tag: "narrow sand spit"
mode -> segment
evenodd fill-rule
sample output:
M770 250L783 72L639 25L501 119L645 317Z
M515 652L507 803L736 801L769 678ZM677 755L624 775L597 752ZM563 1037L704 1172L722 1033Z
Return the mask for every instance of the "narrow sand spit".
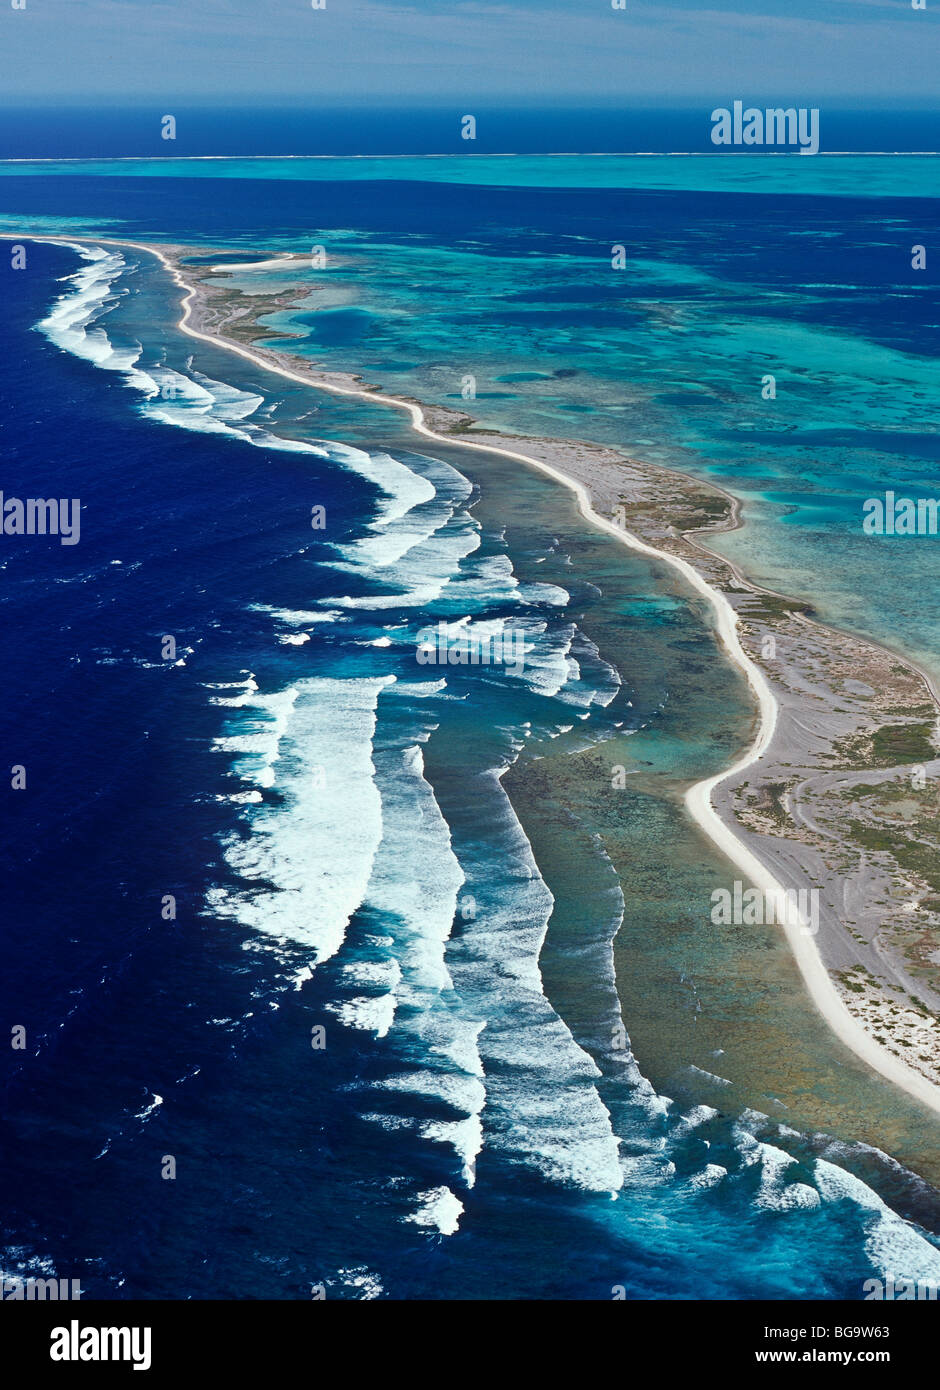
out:
M778 703L763 673L744 650L737 631L738 615L723 591L711 586L689 561L648 544L594 510L588 487L552 464L523 452L434 431L427 423L425 410L416 402L361 388L353 377L338 373L324 376L290 369L279 354L258 350L192 326L190 321L201 300L199 286L187 282L180 267L159 247L131 241L100 237L32 236L0 232L2 239L47 241L60 244L126 247L153 256L166 268L175 284L184 292L179 327L187 335L238 355L258 367L307 386L383 404L407 412L416 433L445 445L499 455L540 471L575 494L582 515L617 541L676 569L714 609L718 637L732 661L742 670L757 699L759 718L757 734L750 748L729 768L690 787L684 801L691 816L719 849L767 898L791 905L783 915L786 935L812 1000L836 1036L866 1064L940 1115L940 1089L877 1043L844 1004L824 964L814 938L774 874L718 815L711 796L721 784L759 762L770 744L777 723Z

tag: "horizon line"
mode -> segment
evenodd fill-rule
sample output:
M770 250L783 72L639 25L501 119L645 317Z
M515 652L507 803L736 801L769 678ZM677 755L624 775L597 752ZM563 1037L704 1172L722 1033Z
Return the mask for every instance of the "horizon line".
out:
M797 149L787 150L763 149L753 153L735 150L719 154L718 150L490 150L454 150L448 152L349 154L47 154L0 156L0 164L149 164L174 161L184 164L208 163L212 161L238 160L244 163L254 160L634 160L639 157L643 160L733 160L739 158L755 161L761 158L797 158L803 162L806 156ZM883 161L901 158L935 158L940 155L940 150L818 150L812 158L878 158Z
M712 158L720 160L742 159L755 160L768 157L805 158L799 149L763 149L749 153L739 149L722 153L710 150L694 151L494 151L413 152L355 154L345 153L292 154L221 154L187 155L163 154L58 156L0 156L0 164L23 163L58 163L146 162L174 161L178 162L288 160L442 159L583 158ZM936 157L940 150L886 151L820 150L812 157Z

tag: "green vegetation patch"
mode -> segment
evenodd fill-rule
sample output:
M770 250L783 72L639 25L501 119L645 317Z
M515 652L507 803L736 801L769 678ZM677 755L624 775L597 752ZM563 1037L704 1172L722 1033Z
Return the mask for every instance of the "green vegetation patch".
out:
M933 726L929 723L887 724L875 731L872 737L872 748L879 766L892 766L896 764L926 762L937 756L931 737Z

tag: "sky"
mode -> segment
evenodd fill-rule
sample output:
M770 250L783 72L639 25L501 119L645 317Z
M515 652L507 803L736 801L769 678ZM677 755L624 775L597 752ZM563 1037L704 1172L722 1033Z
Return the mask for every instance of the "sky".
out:
M925 10L913 10L911 0L738 0L734 5L705 0L627 0L620 10L609 0L328 0L317 10L309 0L0 0L0 104L137 101L207 103L310 104L453 101L471 111L473 101L516 99L523 104L614 102L628 106L656 102L725 105L738 98L764 105L788 101L937 105L940 65L940 0L924 0Z

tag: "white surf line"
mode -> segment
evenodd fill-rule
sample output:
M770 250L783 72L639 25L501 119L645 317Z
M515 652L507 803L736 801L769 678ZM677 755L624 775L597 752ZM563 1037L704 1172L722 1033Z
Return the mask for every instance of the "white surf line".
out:
M188 283L174 264L155 246L106 238L20 235L2 232L0 238L128 247L154 256L167 269L176 285L185 291L179 328L188 335L245 358L258 367L299 383L336 394L381 402L408 412L416 433L443 444L506 457L541 471L574 493L584 518L628 547L673 567L714 607L719 638L734 663L742 669L758 701L760 723L754 742L738 761L725 770L690 787L684 801L692 818L731 862L765 894L765 901L786 902L785 890L772 873L721 819L710 800L717 785L759 761L768 747L776 726L778 705L766 678L742 647L737 631L738 615L723 592L710 586L690 562L649 545L594 510L587 487L552 465L518 451L439 434L426 425L423 409L416 403L376 392L341 386L270 362L243 345L189 327L191 304L199 288ZM879 1045L846 1008L825 967L814 940L794 910L785 913L784 930L811 998L834 1034L867 1065L940 1115L940 1089Z
M546 159L696 158L734 160L738 162L752 157L745 153L729 154L716 151L563 151L520 152L504 151L477 152L467 151L394 153L389 152L365 155L343 154L249 154L186 156L180 154L123 156L80 156L0 157L0 164L59 164L229 162L308 160L313 161L425 160ZM884 151L820 150L814 158L840 157L859 158L936 157L940 151ZM799 152L764 148L761 158L791 157Z
M289 267L306 261L310 258L304 254L299 256L294 253L287 253L283 256L256 262L248 262L233 264L224 264L214 265L208 268L214 273L247 271L277 267Z

